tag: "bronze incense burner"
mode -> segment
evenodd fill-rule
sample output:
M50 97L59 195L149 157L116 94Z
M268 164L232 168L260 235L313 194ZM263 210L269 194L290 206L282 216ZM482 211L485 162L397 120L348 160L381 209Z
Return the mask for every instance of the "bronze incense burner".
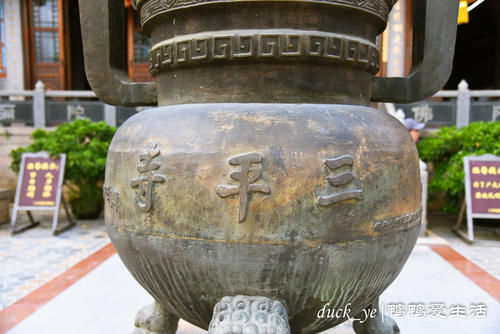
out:
M344 322L346 318L317 318L318 311L327 303L332 310L351 306L353 317L365 309L377 307L378 297L397 276L409 256L419 233L421 212L418 156L406 129L390 115L368 106L371 101L408 102L425 98L442 87L450 74L453 55L458 0L413 1L413 66L408 78L376 78L380 61L375 37L383 31L394 0L318 0L302 1L186 0L137 0L136 6L145 33L151 36L150 69L156 83L133 83L128 80L124 58L124 25L123 0L81 0L80 6L87 76L97 95L106 103L120 105L159 105L130 118L118 130L109 149L105 183L106 221L113 244L132 275L157 300L155 304L138 312L136 333L174 333L178 317L215 333L315 333ZM357 333L397 333L395 322L377 317L355 327Z

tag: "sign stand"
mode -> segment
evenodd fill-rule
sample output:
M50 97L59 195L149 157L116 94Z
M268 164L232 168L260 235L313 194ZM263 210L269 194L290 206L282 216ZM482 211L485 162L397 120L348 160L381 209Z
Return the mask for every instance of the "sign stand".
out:
M464 157L465 186L465 199L462 205L456 226L451 230L471 245L474 241L473 218L490 219L500 219L500 157L489 154L480 156L468 156ZM459 230L466 212L467 218L467 234Z
M461 207L459 217L458 217L456 226L452 228L452 231L469 244L473 244L473 226L471 221L469 224L469 218L468 221L468 229L467 234L460 230L460 227L463 221L467 205L465 200L464 200Z
M29 218L31 224L20 227L22 228L16 229L12 229L11 232L12 234L16 234L24 231L30 228L38 226L40 223L39 221L35 221L31 212L32 211L27 211L27 214ZM14 210L13 214L14 220L17 215L15 211Z
M52 234L56 235L76 225L76 223L69 211L68 206L62 193L62 185L64 176L65 158L65 154L61 154L59 159L51 159L46 152L40 152L38 153L24 153L22 157L15 198L11 222L11 233L16 234L40 224L33 219L32 211L53 211ZM31 224L16 229L16 222L18 211L26 211ZM61 200L69 222L66 226L58 228L58 217Z

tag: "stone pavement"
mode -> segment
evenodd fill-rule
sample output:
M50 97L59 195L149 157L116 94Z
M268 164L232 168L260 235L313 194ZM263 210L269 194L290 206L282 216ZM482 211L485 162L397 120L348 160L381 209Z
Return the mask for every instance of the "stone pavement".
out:
M492 334L500 333L500 303L468 279L427 246L422 245L416 247L400 275L381 297L387 315L390 305L404 305L404 312L398 315L392 314L403 334L438 333L443 334L469 334L473 333ZM46 334L131 333L133 328L133 320L138 309L152 302L152 298L136 283L116 254L76 282L10 330L7 334ZM182 321L176 334L202 334L207 332ZM354 334L350 324L346 323L322 334ZM424 314L421 318L408 312L410 304L421 304L425 306ZM444 313L436 314L432 311L433 305L443 305ZM483 305L484 314L473 313L473 305ZM452 314L452 306L463 306L463 314Z
M41 225L12 236L10 234L10 224L0 224L0 311L6 307L52 279L105 245L110 242L106 232L103 220L81 221L73 228L57 236L52 236L51 229L52 216L37 212L32 213L36 220L40 220ZM27 220L25 213L20 212L18 223L23 224L23 220ZM66 222L63 214L60 222Z
M500 291L498 272L500 260L500 241L488 234L478 233L479 239L486 236L490 240L479 240L473 247L466 244L449 231L451 223L441 216L428 222L432 230L431 237L420 240L400 275L381 297L385 313L393 313L393 317L398 323L403 334L414 333L474 333L493 334L500 333L500 294L492 294L471 278L488 276L472 263L475 263L491 274L489 281L497 284L492 290ZM8 332L2 331L2 313L0 309L0 333L18 334L45 333L132 333L134 315L141 307L151 302L152 298L136 283L116 255L105 258L99 266L85 273L33 311ZM75 263L93 256L109 246L103 247L109 243L102 220L83 223L57 237L50 235L50 218L41 226L11 238L7 225L0 226L0 289L11 287L0 295L3 308L35 289L35 291L24 298L29 305L31 295L47 288L49 284L36 288L54 277L72 276L71 270L64 271ZM434 250L438 244L454 253L448 244L470 261L462 258L463 268L472 270L472 276L465 270L460 270L441 254ZM180 322L178 334L201 334L206 332L185 322ZM328 330L326 334L354 334L351 324L347 322L333 329ZM412 304L424 306L424 317L419 317L409 311ZM440 307L444 313L436 314L436 307ZM477 312L479 306L485 313ZM14 291L19 294L7 295Z
M493 222L493 224L482 224L482 220L475 220L474 227L475 242L470 246L451 231L451 227L456 225L456 217L448 215L435 213L428 217L428 227L431 231L431 235L441 237L450 246L466 258L480 267L495 277L500 280L500 237L495 230L500 228L500 221ZM464 221L461 226L465 230L466 221Z

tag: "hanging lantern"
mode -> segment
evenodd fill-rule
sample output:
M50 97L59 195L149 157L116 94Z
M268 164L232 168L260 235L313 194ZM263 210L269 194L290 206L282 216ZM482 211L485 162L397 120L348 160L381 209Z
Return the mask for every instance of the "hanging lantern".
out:
M467 24L469 21L468 5L468 1L464 0L461 0L459 5L458 24Z

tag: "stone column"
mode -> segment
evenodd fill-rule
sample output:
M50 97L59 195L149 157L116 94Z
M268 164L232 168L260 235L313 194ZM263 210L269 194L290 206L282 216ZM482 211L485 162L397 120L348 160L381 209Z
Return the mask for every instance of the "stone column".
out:
M22 26L20 2L19 0L4 0L4 11L5 37L6 66L7 78L7 90L24 90L24 71Z
M405 68L406 38L406 0L399 0L394 6L390 14L387 27L388 31L387 35L388 41L387 77L400 77L404 76Z
M471 105L470 104L471 94L468 88L468 84L465 80L461 80L458 86L457 108L456 123L456 128L461 128L468 125L470 120L470 109Z
M109 125L115 127L117 126L116 116L117 110L116 106L105 104L104 107L104 121Z
M33 96L33 123L35 128L42 128L46 126L45 105L45 86L42 81L38 80L35 86L35 90Z

